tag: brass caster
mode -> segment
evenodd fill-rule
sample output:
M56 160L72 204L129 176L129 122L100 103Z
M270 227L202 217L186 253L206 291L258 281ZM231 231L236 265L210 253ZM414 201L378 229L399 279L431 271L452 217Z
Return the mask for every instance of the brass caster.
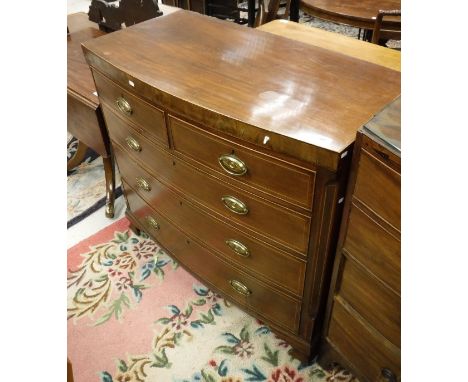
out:
M114 205L110 203L108 203L107 205L106 203L105 216L108 218L113 218L114 216Z

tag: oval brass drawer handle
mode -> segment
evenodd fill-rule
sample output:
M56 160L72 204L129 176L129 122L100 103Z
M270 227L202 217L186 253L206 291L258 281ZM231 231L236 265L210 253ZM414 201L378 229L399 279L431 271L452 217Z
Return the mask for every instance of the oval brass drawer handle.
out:
M128 147L133 150L137 152L139 152L142 150L141 146L137 140L130 136L125 139L125 140Z
M237 292L245 296L249 296L252 292L249 290L247 286L246 286L242 283L236 280L230 280L229 282L232 288Z
M115 100L116 105L120 111L127 115L131 115L133 112L132 108L128 101L124 98L122 97L120 97Z
M221 200L224 203L225 207L236 214L245 215L248 213L248 209L245 203L238 199L232 196L222 196Z
M148 215L145 219L149 226L156 230L158 230L160 229L160 225L159 224L153 217Z
M136 178L137 186L141 189L148 192L151 191L151 187L148 181L145 179L141 177L137 177L139 178Z
M230 175L239 176L246 174L247 168L244 162L236 156L232 154L223 154L218 159L219 163L224 170Z
M237 254L243 257L249 257L250 253L248 249L245 245L238 241L233 239L229 239L225 241L229 248Z

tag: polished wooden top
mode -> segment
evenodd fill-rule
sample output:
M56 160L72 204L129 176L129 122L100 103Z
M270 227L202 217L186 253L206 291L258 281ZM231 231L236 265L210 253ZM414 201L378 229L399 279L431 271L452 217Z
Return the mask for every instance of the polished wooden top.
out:
M83 47L88 62L128 89L157 104L162 104L172 112L200 122L212 129L217 129L268 149L272 149L332 169L337 169L340 155L355 139L356 132L370 117L400 94L400 73L393 70L328 50L191 12L180 11L165 17L156 18L84 43ZM129 78L134 84L134 88L128 85Z
M344 23L355 26L372 28L379 10L397 10L401 9L401 0L299 0L301 9L308 13L318 17ZM399 18L390 17L385 20L399 20Z
M343 54L395 70L401 71L401 53L396 50L390 49L336 33L309 26L286 20L275 20L258 27L257 29L299 41L312 45Z
M98 24L90 21L87 14L83 12L76 13L67 15L67 25L70 33L67 37L67 91L71 94L78 96L97 109L99 102L98 97L94 94L96 90L91 72L89 66L84 57L81 45L82 42L107 34L103 31L99 30ZM163 12L163 16L179 11L180 8L173 7L162 4L158 4L159 8Z
M99 102L97 95L93 94L96 90L91 72L82 52L81 43L87 40L104 35L105 33L99 30L98 24L89 21L87 13L75 13L67 16L67 25L70 33L67 36L67 92L80 97L97 109Z

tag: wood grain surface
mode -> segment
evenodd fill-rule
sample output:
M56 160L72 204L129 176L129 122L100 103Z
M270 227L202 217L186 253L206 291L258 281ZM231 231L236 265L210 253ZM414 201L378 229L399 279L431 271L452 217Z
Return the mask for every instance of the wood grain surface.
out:
M133 188L137 188L137 178L144 178L150 186L150 190L141 192L142 197L151 205L159 205L164 194L165 187L155 176L162 177L175 189L183 194L201 208L205 208L222 219L229 220L233 226L251 234L261 235L263 239L279 247L302 254L306 253L308 246L308 237L311 221L310 217L267 202L253 195L248 194L238 189L234 189L201 172L161 150L152 150L159 156L158 171L149 172L131 159L128 154L115 145L114 150L121 175ZM246 215L239 215L226 208L221 199L225 195L232 195L246 204L249 210Z
M375 22L375 18L380 10L397 10L401 9L401 1L399 0L311 0L298 0L300 9L309 14L323 19L342 23L361 28L372 29ZM384 25L392 25L392 18L388 18ZM393 17L393 23L399 23L400 17L397 22Z
M360 381L367 382L382 381L393 382L400 381L401 343L400 301L401 257L400 229L401 169L400 155L389 150L386 143L363 127L357 135L349 183L328 300L319 362L325 366L327 362L338 362L350 370ZM372 120L378 126L380 120L385 126L389 123L388 119L377 116ZM394 129L399 130L401 126L395 123Z
M166 189L156 205L157 212L164 215L176 225L183 228L187 234L197 238L204 245L213 249L215 253L229 263L235 264L240 268L253 274L268 283L287 291L291 292L300 297L302 293L306 265L305 260L300 260L290 255L264 243L223 222L192 204L182 196ZM138 215L144 216L136 211L145 210L149 215L156 207L150 206L137 193L127 194L132 210ZM249 249L249 257L242 257L233 252L226 244L226 239L236 238Z
M179 261L203 280L207 280L231 299L242 305L256 310L257 314L292 332L297 332L299 321L300 304L297 300L275 290L239 269L215 256L199 242L197 238L186 235L182 227L178 227L161 214L148 208L147 204L143 202L134 206L130 203L139 200L132 187L125 183L126 194L130 205L130 209L143 227L159 242L164 243L164 247ZM247 296L243 295L234 290L230 284L230 280L237 280L246 286L251 293ZM145 218L150 215L159 222L159 229L155 229L147 224ZM278 304L283 309L277 309Z
M275 20L258 27L257 29L315 46L339 53L401 72L401 53L396 50L390 49L336 33L286 20Z
M134 82L134 90L156 104L164 104L173 112L198 120L210 128L222 131L259 145L333 169L338 167L339 155L353 143L357 129L385 105L400 94L400 74L395 71L348 56L260 31L185 11L180 11L165 17L157 18L85 43L84 49L88 62L107 74L114 80L129 88L128 79ZM265 135L271 138L264 144Z
M97 108L99 104L98 97L95 93L96 89L90 69L85 59L81 46L82 41L83 42L106 34L98 29L98 25L88 20L87 13L75 13L67 16L67 25L70 32L67 36L67 86L68 92L73 92L89 103L91 107Z

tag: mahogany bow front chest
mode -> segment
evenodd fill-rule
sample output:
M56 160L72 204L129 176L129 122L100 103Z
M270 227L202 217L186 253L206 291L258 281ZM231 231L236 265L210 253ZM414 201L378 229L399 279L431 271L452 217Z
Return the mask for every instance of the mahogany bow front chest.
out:
M296 355L307 360L315 350L323 314L351 150L358 128L400 92L400 78L397 72L322 49L191 12L180 11L168 16L150 20L82 44L86 58L91 67L121 176L128 208L127 216L136 227L147 232L169 253L204 283L264 322L293 346Z

